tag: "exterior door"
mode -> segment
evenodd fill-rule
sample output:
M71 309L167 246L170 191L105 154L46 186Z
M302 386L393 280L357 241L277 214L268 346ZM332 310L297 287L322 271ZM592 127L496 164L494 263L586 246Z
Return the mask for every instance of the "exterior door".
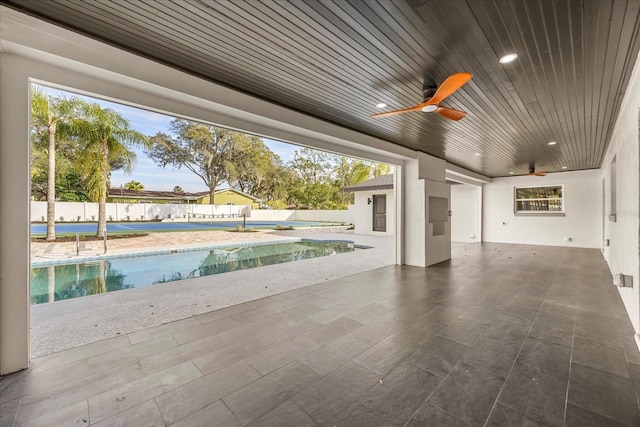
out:
M373 195L373 231L386 232L386 195Z

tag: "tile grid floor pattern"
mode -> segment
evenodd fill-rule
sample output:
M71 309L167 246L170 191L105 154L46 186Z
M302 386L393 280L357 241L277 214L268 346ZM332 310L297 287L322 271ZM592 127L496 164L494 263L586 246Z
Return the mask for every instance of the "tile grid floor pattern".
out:
M330 281L34 359L32 369L0 378L0 426L56 425L139 426L249 425L254 426L376 426L380 425L489 426L517 425L538 426L640 426L640 356L633 340L634 332L599 250L496 244L476 244L454 249L454 260L429 268L390 266Z

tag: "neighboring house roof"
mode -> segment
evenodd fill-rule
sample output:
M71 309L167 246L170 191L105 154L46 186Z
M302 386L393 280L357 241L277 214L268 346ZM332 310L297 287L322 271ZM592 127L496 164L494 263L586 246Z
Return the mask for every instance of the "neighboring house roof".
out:
M178 193L171 191L131 190L123 188L110 188L108 192L108 197L115 197L141 199L164 199L187 200L196 200L208 196L209 192L207 191L191 193L186 192ZM261 201L257 198L232 188L224 188L215 191L214 195L217 194L228 191L232 191L239 194L256 201Z
M394 174L388 174L386 175L382 175L359 183L352 186L346 187L342 190L349 192L364 191L376 190L389 189L394 189Z
M228 188L217 190L215 191L214 195L223 192L228 191L232 191L239 194L252 199L257 202L261 201L261 199L255 197L243 192L230 187Z
M171 191L131 190L123 188L110 188L108 192L108 197L120 197L140 199L165 199L188 200L196 200L209 194L208 192L186 193L188 192L178 193Z

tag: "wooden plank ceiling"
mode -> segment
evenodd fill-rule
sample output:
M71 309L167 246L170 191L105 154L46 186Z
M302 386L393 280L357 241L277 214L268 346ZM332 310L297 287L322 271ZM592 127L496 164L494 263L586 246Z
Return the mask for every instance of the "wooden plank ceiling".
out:
M0 0L5 4L105 42L171 66L313 116L446 159L452 163L491 177L526 173L528 163L535 162L537 170L557 171L599 168L640 46L639 37L640 0L358 0L234 1L212 0L75 0ZM409 107L422 102L422 87L440 84L448 75L463 70L474 74L473 80L442 103L446 106L466 111L469 115L457 123L434 114L415 112L384 118L370 118L382 101L389 110ZM502 66L497 59L510 51L520 55L516 61Z

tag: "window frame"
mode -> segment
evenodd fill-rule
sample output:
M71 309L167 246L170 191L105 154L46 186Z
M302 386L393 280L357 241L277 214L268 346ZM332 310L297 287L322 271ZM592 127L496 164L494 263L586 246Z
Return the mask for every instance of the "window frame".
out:
M515 186L513 190L513 204L514 214L517 216L521 215L524 216L565 216L565 189L563 184L547 184L545 185ZM520 189L530 189L533 188L561 188L561 197L559 198L561 206L561 210L518 210L518 201L545 201L552 200L552 198L540 198L518 199L517 192ZM555 201L557 198L553 198Z

